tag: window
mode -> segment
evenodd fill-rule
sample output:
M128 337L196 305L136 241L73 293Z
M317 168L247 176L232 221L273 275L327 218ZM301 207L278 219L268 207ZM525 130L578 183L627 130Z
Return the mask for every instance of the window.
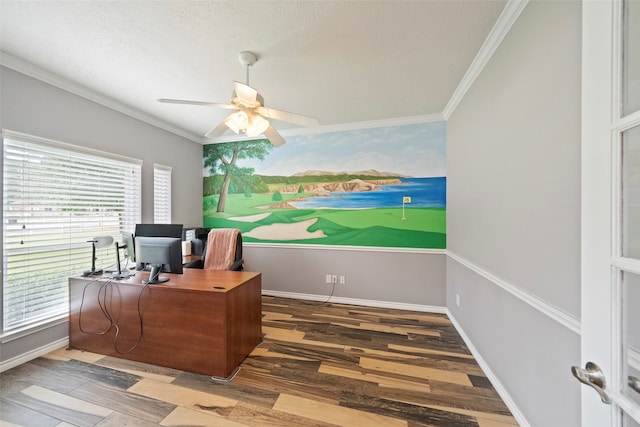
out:
M154 223L161 224L171 224L171 176L172 168L170 167L157 164L154 164Z
M68 315L68 277L91 269L92 246L89 242L96 236L109 235L119 242L123 231L133 231L141 216L141 161L108 154L13 132L3 131L3 334L12 333ZM96 267L107 267L115 264L115 247L97 251Z

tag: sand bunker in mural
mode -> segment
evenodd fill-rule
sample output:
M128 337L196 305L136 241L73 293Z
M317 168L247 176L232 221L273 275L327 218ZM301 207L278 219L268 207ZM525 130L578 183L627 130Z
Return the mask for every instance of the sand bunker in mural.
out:
M257 227L250 231L243 233L246 236L258 239L273 240L291 240L310 239L327 237L322 230L317 230L313 232L310 232L306 229L317 222L318 218L314 218L305 221L287 224L283 223Z
M269 216L272 213L262 213L264 214L259 214L246 216L242 216L232 217L228 219L241 222L256 222L261 220Z

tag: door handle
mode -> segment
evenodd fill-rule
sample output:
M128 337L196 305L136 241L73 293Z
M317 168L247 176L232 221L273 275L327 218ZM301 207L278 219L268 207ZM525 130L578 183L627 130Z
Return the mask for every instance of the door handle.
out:
M640 393L640 379L634 376L629 376L628 379L628 384L630 388L639 393Z
M606 385L605 375L599 367L599 366L592 362L587 362L584 369L574 366L571 369L573 375L581 382L595 389L598 393L603 403L607 404L611 404L611 399L605 391Z

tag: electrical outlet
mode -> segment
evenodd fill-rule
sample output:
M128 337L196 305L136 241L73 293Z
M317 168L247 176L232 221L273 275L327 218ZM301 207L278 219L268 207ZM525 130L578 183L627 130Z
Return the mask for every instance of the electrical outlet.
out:
M332 275L332 282L330 283L336 284L337 282L337 275Z
M339 282L341 285L345 285L346 279L345 281L345 276L343 275L342 274L339 278Z
M460 307L460 295L458 294L456 294L456 306L459 307Z
M330 284L332 283L332 275L330 274L326 274L325 281L325 283Z

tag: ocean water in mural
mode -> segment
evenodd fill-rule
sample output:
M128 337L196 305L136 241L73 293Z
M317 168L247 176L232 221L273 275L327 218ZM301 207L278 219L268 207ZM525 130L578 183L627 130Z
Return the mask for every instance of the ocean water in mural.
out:
M290 202L294 207L303 209L307 208L342 209L364 209L402 207L405 196L411 198L410 205L415 208L419 207L430 208L446 208L446 177L435 177L433 178L400 178L401 184L380 185L378 191L344 192L333 192L327 197L309 197L297 202Z

